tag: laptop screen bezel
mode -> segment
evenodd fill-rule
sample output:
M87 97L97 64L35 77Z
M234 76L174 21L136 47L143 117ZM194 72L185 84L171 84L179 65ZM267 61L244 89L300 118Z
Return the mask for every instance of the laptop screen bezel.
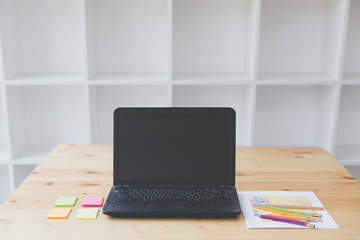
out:
M113 152L113 181L114 185L218 185L235 186L235 114L235 110L231 108L127 108L123 107L121 108L117 108L114 112L114 130L113 139L114 143ZM163 115L168 116L173 114L190 115L202 115L207 114L220 115L229 118L230 122L229 131L230 142L229 147L229 159L225 160L230 162L229 166L230 166L228 177L229 178L221 180L195 181L182 181L170 180L162 181L156 180L152 181L139 179L140 180L134 180L122 179L117 170L119 167L121 159L119 159L119 146L118 148L119 128L118 123L121 116L151 115Z

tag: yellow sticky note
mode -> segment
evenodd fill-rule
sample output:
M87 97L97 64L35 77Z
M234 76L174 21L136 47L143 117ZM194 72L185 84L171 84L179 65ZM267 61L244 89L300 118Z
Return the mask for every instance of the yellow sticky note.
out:
M82 209L79 209L77 212L75 219L82 220L91 220L96 219L98 214L99 210L98 208L86 208Z
M71 209L67 208L52 208L49 213L47 217L45 218L48 219L67 219L71 211Z

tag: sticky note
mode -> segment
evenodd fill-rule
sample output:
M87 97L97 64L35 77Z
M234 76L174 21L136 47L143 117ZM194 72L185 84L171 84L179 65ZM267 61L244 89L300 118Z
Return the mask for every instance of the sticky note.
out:
M77 197L59 197L56 202L54 206L57 207L72 207L74 206L77 199Z
M83 209L79 209L77 212L75 219L82 220L91 220L96 219L98 214L99 210L98 208L81 208Z
M67 208L52 208L49 213L47 217L45 218L48 219L67 219L71 211L71 209Z
M103 197L87 197L85 198L84 199L82 205L84 207L101 207L103 202Z

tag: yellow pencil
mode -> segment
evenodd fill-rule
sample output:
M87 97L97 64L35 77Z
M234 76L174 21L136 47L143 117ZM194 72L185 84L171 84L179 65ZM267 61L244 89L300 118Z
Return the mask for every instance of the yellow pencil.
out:
M272 215L278 216L289 217L298 219L302 220L306 220L309 221L309 218L304 217L300 216L287 215L275 213L272 213Z

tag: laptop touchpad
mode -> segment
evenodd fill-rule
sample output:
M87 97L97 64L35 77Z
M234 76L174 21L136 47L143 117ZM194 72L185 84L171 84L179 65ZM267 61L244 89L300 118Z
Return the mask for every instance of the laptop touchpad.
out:
M144 211L147 212L181 212L182 208L182 206L181 204L173 203L149 203L145 205L145 207Z

